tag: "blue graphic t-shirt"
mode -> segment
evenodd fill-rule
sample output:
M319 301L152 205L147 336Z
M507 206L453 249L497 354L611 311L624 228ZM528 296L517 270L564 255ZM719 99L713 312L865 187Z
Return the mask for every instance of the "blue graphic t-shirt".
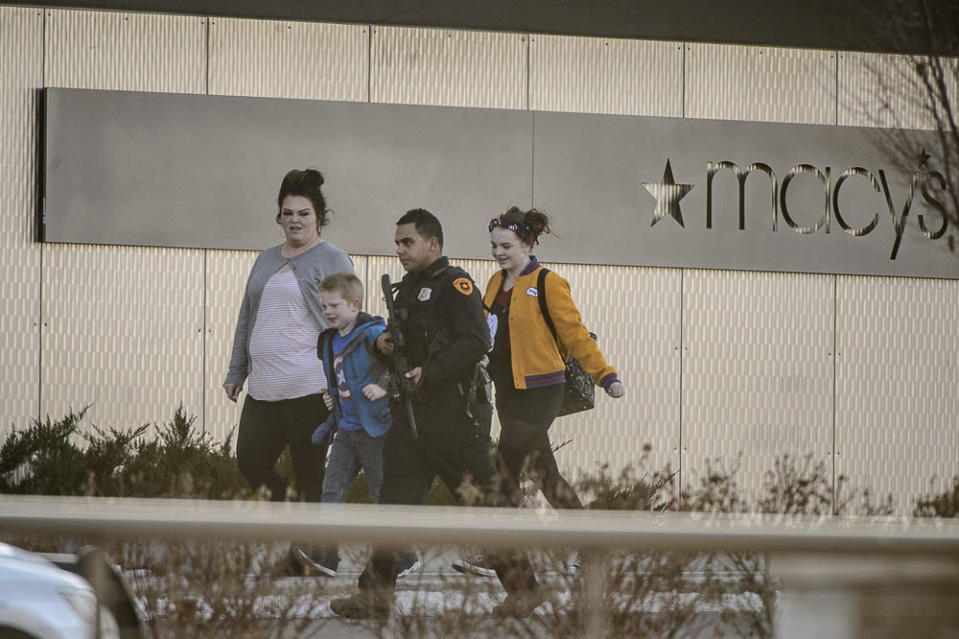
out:
M353 332L343 336L337 331L333 337L332 344L334 373L337 385L341 411L341 415L338 424L338 428L351 431L357 431L363 428L357 411L342 367L343 360L342 353L353 336Z

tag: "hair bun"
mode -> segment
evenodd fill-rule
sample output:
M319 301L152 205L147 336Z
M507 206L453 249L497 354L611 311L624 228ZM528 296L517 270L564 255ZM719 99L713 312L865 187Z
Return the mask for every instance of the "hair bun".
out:
M325 179L320 171L314 168L307 168L304 172L306 173L316 186L321 186L325 183Z
M533 231L537 236L541 234L550 232L548 216L543 212L533 208L523 214L523 223Z

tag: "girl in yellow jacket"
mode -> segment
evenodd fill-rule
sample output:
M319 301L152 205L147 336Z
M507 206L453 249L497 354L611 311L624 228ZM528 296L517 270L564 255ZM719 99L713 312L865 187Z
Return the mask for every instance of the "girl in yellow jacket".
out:
M540 234L549 232L549 217L535 209L525 212L514 206L504 214L491 220L489 226L492 255L502 269L489 279L484 297L492 339L489 369L496 388L496 407L501 426L497 458L503 491L513 504L518 506L522 498L519 488L520 472L526 467L552 507L580 509L584 507L572 488L559 472L547 431L561 408L565 391L565 358L570 352L601 387L613 398L623 398L625 389L589 334L571 297L568 282L551 270L545 275L546 304L556 332L555 339L540 310L537 285L541 266L530 252ZM496 575L480 555L452 561L452 567L460 572L485 576ZM571 575L580 565L575 552L566 563L565 571Z
M568 282L552 271L547 272L544 282L547 307L556 332L554 336L540 310L537 285L541 265L530 252L540 234L549 232L549 218L535 208L525 212L514 206L504 214L492 219L489 225L492 255L501 268L488 282L484 298L493 339L490 368L496 390L496 406L502 428L498 448L501 465L514 499L518 494L519 475L526 463L547 500L555 508L583 508L579 498L559 472L548 436L548 430L560 410L565 392L565 358L570 352L610 397L622 398L625 390L614 369L607 364L595 341L590 336L572 299Z

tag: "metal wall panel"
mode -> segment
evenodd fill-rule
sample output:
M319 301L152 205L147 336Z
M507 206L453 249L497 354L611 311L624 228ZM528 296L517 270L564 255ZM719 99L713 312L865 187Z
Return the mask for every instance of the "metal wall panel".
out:
M258 253L254 251L225 251L207 250L205 254L205 325L206 333L204 341L206 399L204 409L204 430L218 441L224 441L232 429L233 445L245 392L236 404L227 399L222 387L229 365L235 328L247 278Z
M937 477L940 484L959 473L959 429L956 422L959 409L959 335L954 327L959 323L959 282L948 280L852 277L840 276L837 285L837 345L836 408L837 472L848 476L852 487L869 488L877 498L892 492L898 514L910 515L914 498L928 491L930 479Z
M531 110L679 117L683 114L683 44L675 42L660 42L603 38L533 35L530 39L530 106Z
M368 26L221 18L211 18L209 50L209 94L284 98L368 101L369 36Z
M549 432L554 446L570 439L573 443L557 452L557 461L568 476L582 471L594 473L600 465L607 464L614 475L627 465L637 466L646 444L652 446L646 471L662 470L668 463L675 471L680 465L679 451L681 270L672 269L555 264L545 264L569 281L573 297L588 328L597 334L599 345L608 363L614 367L626 386L626 396L621 399L612 399L597 386L594 410L559 418Z
M186 412L201 419L203 402L203 259L201 251L72 245L45 246L43 274L44 299L41 389L41 415L61 416L69 409L91 404L88 420L99 425L128 429L143 424L170 420L181 401Z
M809 453L831 466L832 438L833 314L833 276L687 270L683 287L683 348L682 459L685 485L699 481L706 469L706 461L718 458L728 467L733 467L742 452L739 484L751 500L761 489L764 472L772 469L775 457L784 454L801 457Z
M206 40L207 18L198 16L180 16L76 10L46 10L44 86L191 93L203 93L206 89Z
M470 257L489 255L482 245L472 241L476 220L489 220L489 211L500 210L504 202L528 198L531 191L532 113L500 109L472 109L349 102L65 89L46 90L46 237L48 241L257 251L273 242L279 230L270 212L281 178L293 167L318 166L329 180L330 206L338 212L335 224L325 233L347 251L364 254L392 253L392 231L371 235L368 229L396 219L400 205L420 204L444 212L453 247L461 233L469 234ZM124 208L129 201L138 201L132 211Z
M839 53L838 71L838 99L839 125L849 126L891 127L921 129L935 129L935 121L926 108L926 90L914 70L914 66L918 59L911 56L852 52ZM956 74L952 73L949 79L951 96L957 96Z
M836 53L829 51L707 44L687 44L685 68L685 117L824 124L836 124L835 85Z
M11 425L25 428L37 415L39 396L40 248L34 243L35 203L36 88L42 80L42 52L43 14L40 9L0 7L0 318L3 365L0 380L4 390L0 399L0 440Z
M514 109L527 109L527 36L522 34L414 28L373 27L371 44L370 99L375 102Z
M74 245L48 245L44 247L41 376L41 413L56 415L92 402L91 422L123 428L169 419L181 400L187 412L203 420L203 252ZM44 78L45 86L193 93L206 91L206 17L51 10L46 11Z

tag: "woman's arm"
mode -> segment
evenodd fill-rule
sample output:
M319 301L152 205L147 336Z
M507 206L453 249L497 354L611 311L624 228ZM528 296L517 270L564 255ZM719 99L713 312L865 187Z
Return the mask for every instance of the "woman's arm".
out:
M230 362L224 385L228 398L235 401L238 394L248 374L247 346L249 337L248 332L250 305L248 295L244 294L236 324Z
M230 361L227 375L224 384L228 397L235 400L235 398L249 374L248 347L251 315L253 306L251 288L254 274L264 258L266 250L257 257L247 279L235 329Z

